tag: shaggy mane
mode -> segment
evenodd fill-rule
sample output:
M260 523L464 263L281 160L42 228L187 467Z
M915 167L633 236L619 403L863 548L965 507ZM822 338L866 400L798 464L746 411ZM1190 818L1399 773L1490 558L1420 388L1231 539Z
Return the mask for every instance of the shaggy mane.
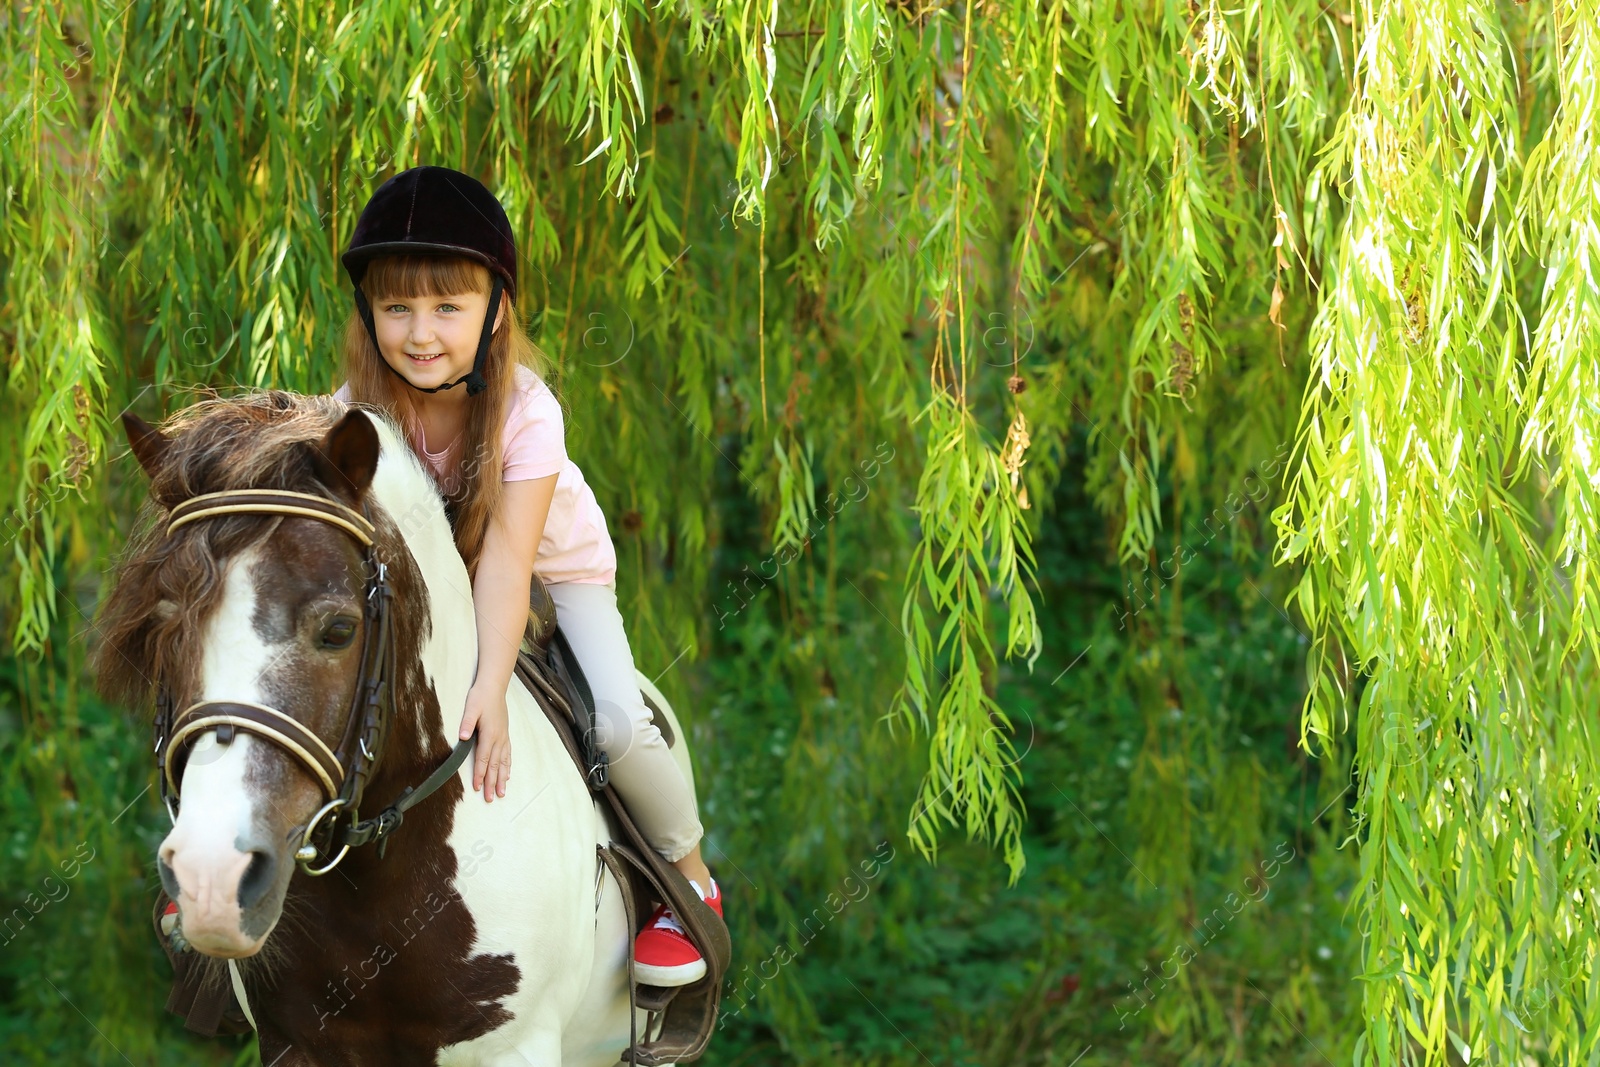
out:
M233 397L205 399L170 416L159 428L172 440L161 468L151 480L149 494L98 618L99 643L91 658L99 691L108 699L133 707L149 704L159 680L176 696L192 691L197 682L199 629L221 597L226 561L268 537L282 519L253 515L224 516L186 525L167 536L164 519L171 507L197 494L249 488L281 489L337 496L317 479L311 461L311 442L320 441L349 409L331 396L308 396L277 390L260 390ZM396 533L391 523L380 524L380 537Z

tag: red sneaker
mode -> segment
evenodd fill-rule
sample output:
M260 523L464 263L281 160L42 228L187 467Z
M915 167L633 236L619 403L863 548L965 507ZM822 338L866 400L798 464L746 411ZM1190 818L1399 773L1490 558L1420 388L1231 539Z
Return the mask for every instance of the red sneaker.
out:
M689 984L700 979L706 972L705 960L686 936L684 929L670 908L662 904L655 912L635 941L635 974L641 983L661 987L675 987ZM707 896L696 883L691 882L704 900L720 917L723 913L720 889L712 878L711 896Z

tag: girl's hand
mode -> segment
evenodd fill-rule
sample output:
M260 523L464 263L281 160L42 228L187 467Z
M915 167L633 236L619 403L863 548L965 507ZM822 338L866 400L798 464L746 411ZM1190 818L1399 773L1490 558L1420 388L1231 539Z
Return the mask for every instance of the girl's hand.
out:
M473 791L483 790L485 801L490 803L497 796L503 797L509 780L511 757L506 696L504 690L497 692L475 685L469 690L460 731L461 739L470 738L475 727L478 731L473 776Z

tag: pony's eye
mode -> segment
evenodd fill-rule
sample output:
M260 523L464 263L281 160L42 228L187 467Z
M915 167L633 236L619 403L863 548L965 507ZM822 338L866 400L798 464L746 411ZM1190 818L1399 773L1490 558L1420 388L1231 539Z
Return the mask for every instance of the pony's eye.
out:
M321 647L332 649L340 649L348 647L351 643L355 635L356 627L353 621L346 619L336 619L325 628L321 636Z

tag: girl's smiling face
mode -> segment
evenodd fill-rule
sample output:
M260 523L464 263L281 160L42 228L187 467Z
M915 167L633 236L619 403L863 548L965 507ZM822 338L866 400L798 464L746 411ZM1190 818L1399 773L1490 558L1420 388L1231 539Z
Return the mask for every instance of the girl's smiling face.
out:
M471 372L488 303L488 293L466 292L418 297L386 297L373 301L374 324L382 358L414 387L429 389L457 380ZM498 331L505 317L504 296L493 328Z

